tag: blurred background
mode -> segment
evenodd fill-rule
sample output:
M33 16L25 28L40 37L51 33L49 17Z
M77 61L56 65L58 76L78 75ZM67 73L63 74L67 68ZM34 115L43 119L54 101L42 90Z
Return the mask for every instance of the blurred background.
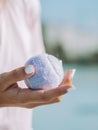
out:
M71 69L75 68L76 70L76 74L75 74L73 82L76 87L76 90L72 90L66 95L64 97L62 102L58 104L55 104L47 106L40 107L35 109L34 112L33 126L35 130L98 130L98 13L98 1L96 0L45 0L41 0L41 4L42 12L41 11L43 37L47 53L49 53L54 55L59 58L63 60L64 71L66 72L67 69Z

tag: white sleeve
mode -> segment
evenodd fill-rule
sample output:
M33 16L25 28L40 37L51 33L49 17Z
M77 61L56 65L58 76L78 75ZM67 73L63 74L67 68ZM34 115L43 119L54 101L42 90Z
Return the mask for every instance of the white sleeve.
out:
M32 49L34 48L35 51L36 49L36 54L42 53L46 51L45 50L43 42L42 31L41 27L40 12L41 12L40 9L40 4L39 0L29 0L27 8L28 17L28 21L32 34L32 42L33 42L35 43L31 45L33 46Z

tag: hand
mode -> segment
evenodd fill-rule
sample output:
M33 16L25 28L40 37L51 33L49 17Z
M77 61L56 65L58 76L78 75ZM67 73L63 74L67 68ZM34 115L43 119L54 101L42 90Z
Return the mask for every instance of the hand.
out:
M27 69L25 67L21 67L21 68L16 69L12 71L4 73L0 75L0 107L17 107L32 108L43 105L51 104L53 103L60 102L61 100L61 96L67 93L67 89L71 88L72 86L71 80L72 82L71 75L72 71L70 70L66 73L63 82L62 81L61 85L54 89L48 90L32 90L28 88L22 88L18 86L17 82L23 80L32 76L33 74L34 76L34 71L27 74L25 70Z

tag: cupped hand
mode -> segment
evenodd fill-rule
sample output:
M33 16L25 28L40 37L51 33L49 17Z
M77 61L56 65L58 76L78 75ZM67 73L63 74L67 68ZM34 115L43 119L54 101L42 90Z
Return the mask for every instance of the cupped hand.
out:
M72 88L72 79L71 74L72 76L72 71L70 70L65 74L64 79L60 85L56 88L48 90L32 90L28 88L21 88L21 86L18 86L17 82L23 80L24 80L34 75L34 71L33 67L31 67L32 72L26 73L28 66L26 67L21 67L6 73L0 74L0 107L18 107L31 108L38 107L38 106L50 104L60 102L62 99L62 95L66 94L69 91L66 91L70 88Z

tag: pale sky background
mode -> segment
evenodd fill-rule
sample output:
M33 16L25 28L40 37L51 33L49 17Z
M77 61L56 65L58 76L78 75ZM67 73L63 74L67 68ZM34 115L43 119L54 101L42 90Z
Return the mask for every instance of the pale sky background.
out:
M41 0L42 10L42 20L47 23L49 24L52 23L50 24L55 24L62 25L63 24L67 26L73 26L78 28L90 30L96 32L98 32L98 0Z

